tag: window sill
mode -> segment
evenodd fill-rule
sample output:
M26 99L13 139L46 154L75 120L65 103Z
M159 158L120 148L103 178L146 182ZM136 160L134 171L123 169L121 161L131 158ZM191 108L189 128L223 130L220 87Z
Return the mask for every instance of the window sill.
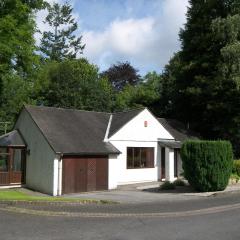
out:
M127 170L131 170L138 169L136 170L143 169L151 169L156 168L154 166L152 167L145 167L131 168L127 167Z

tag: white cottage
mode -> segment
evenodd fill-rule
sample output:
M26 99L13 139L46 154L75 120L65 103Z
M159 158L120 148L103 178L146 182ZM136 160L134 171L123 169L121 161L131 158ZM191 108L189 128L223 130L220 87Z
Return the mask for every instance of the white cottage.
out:
M193 133L188 130L179 122L155 117L147 108L117 113L106 113L47 107L25 106L19 115L13 131L0 137L0 185L8 186L26 184L27 187L56 196L69 193L111 189L115 189L120 185L143 182L168 180L172 181L179 176L182 171L179 150L183 141L190 138L196 138Z

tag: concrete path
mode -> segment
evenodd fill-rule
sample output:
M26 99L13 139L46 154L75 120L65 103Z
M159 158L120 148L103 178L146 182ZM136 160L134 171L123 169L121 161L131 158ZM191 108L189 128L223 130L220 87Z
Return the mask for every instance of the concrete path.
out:
M154 182L153 183L143 184L138 184L121 186L116 190L107 191L91 192L85 193L73 194L63 195L69 198L95 199L100 200L107 200L114 201L122 203L146 203L153 202L178 201L196 199L203 197L215 196L215 195L228 193L231 192L240 192L240 184L237 184L228 186L226 190L219 192L209 192L199 193L195 191L188 186L182 187L178 187L174 190L159 191L159 185L162 183Z

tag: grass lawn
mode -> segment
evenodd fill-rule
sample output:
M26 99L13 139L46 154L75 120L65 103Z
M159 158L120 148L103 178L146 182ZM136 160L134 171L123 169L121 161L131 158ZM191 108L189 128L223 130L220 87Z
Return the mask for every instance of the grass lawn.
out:
M60 202L68 202L91 203L98 203L103 204L112 203L116 203L111 201L105 200L101 200L87 199L73 198L69 198L45 196L36 196L30 195L26 193L20 191L16 189L9 189L7 190L0 190L0 202L3 201L41 201Z

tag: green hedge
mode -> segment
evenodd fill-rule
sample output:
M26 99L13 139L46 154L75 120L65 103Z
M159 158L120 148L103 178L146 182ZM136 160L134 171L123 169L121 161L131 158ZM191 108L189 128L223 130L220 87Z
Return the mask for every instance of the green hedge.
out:
M181 156L183 164L184 175L187 180L192 187L199 191L217 191L224 190L228 183L232 170L233 163L233 159L232 146L230 142L226 141L188 141L183 144L181 151Z
M240 176L240 160L234 160L233 162L233 166L232 173L237 175Z

